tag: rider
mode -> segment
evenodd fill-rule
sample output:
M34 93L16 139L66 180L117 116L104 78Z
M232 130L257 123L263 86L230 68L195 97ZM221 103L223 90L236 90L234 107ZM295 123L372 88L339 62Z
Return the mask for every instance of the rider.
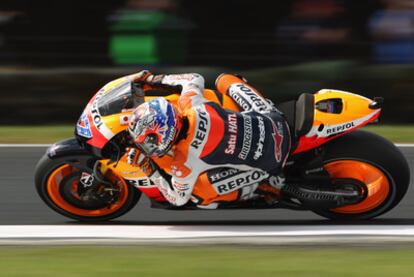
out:
M157 186L168 201L177 206L182 206L190 200L200 205L200 200L192 194L197 180L202 172L215 171L219 177L221 168L230 168L219 183L213 185L218 194L231 193L249 187L249 191L254 191L261 181L280 174L290 150L291 142L289 127L283 116L271 103L264 98L240 76L229 74L221 74L216 81L216 86L219 92L228 94L242 108L243 112L233 112L203 98L204 78L198 74L153 75L147 71L141 71L135 80L154 86L158 85L182 89L176 108L162 97L140 104L133 112L129 122L129 131L138 149L131 149L129 153L129 162L140 166L147 175ZM172 156L171 169L171 180L149 157L160 157L167 155ZM210 181L214 182L214 176L210 175Z

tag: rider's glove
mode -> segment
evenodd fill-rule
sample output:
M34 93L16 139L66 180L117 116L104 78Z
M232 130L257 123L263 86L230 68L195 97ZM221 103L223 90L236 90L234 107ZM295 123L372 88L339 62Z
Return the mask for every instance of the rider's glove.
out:
M143 154L136 148L132 148L128 151L127 158L127 163L134 166L139 166L141 169L150 179L160 190L165 197L171 202L175 201L175 199L169 199L168 189L170 186L170 179L166 177L166 174L161 170L159 170L157 165L148 157Z
M148 79L152 79L153 74L149 71L147 70L143 70L137 73L132 75L133 81L134 82L138 83L143 82L147 82Z
M151 177L157 169L157 165L153 162L151 158L148 157L135 148L130 148L127 155L127 163L131 165L140 167L143 172L149 177Z
M165 76L166 75L160 74L158 75L152 75L148 77L147 77L146 81L148 84L157 85L162 85L162 82Z
M182 84L175 83L167 80L165 79L172 76L177 76L175 75L165 75L161 74L159 75L153 75L149 76L146 80L146 83L153 86L153 87L173 93L180 92L182 91Z

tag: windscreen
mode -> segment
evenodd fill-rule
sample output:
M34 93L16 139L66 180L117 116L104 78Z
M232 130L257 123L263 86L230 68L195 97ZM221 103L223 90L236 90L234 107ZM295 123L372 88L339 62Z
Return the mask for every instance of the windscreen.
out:
M98 101L98 108L101 116L106 116L118 113L128 109L132 109L144 102L144 95L140 89L135 86L129 81L120 84L112 89L108 92L103 95Z

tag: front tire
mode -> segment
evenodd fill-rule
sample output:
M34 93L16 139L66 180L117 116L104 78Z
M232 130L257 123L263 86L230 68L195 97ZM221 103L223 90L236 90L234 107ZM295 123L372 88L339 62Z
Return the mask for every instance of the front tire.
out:
M134 207L140 198L141 193L114 172L109 172L111 180L116 183L120 190L119 196L116 202L111 205L104 205L98 202L86 203L76 195L76 186L82 173L79 169L73 167L67 162L77 162L78 157L66 156L54 159L50 159L46 153L37 164L35 172L35 183L37 192L43 201L51 208L62 215L75 220L90 222L105 221L117 218L126 213ZM93 157L90 157L90 164L94 161Z
M404 156L401 152L394 144L379 136L365 131L357 131L330 142L324 146L323 162L325 170L329 173L332 178L353 178L363 182L367 185L367 197L359 203L329 210L314 210L317 214L330 219L345 220L357 220L370 219L386 213L397 205L402 199L406 193L410 182L410 172L408 164Z

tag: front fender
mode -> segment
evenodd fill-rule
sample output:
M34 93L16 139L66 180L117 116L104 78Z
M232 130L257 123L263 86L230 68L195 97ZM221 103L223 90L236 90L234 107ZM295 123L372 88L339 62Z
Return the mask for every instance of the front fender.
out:
M87 155L89 156L93 155L89 149L85 148L86 147L82 145L74 138L69 138L71 139L66 139L58 142L54 144L47 149L47 154L50 159L54 159L66 156L83 156Z

